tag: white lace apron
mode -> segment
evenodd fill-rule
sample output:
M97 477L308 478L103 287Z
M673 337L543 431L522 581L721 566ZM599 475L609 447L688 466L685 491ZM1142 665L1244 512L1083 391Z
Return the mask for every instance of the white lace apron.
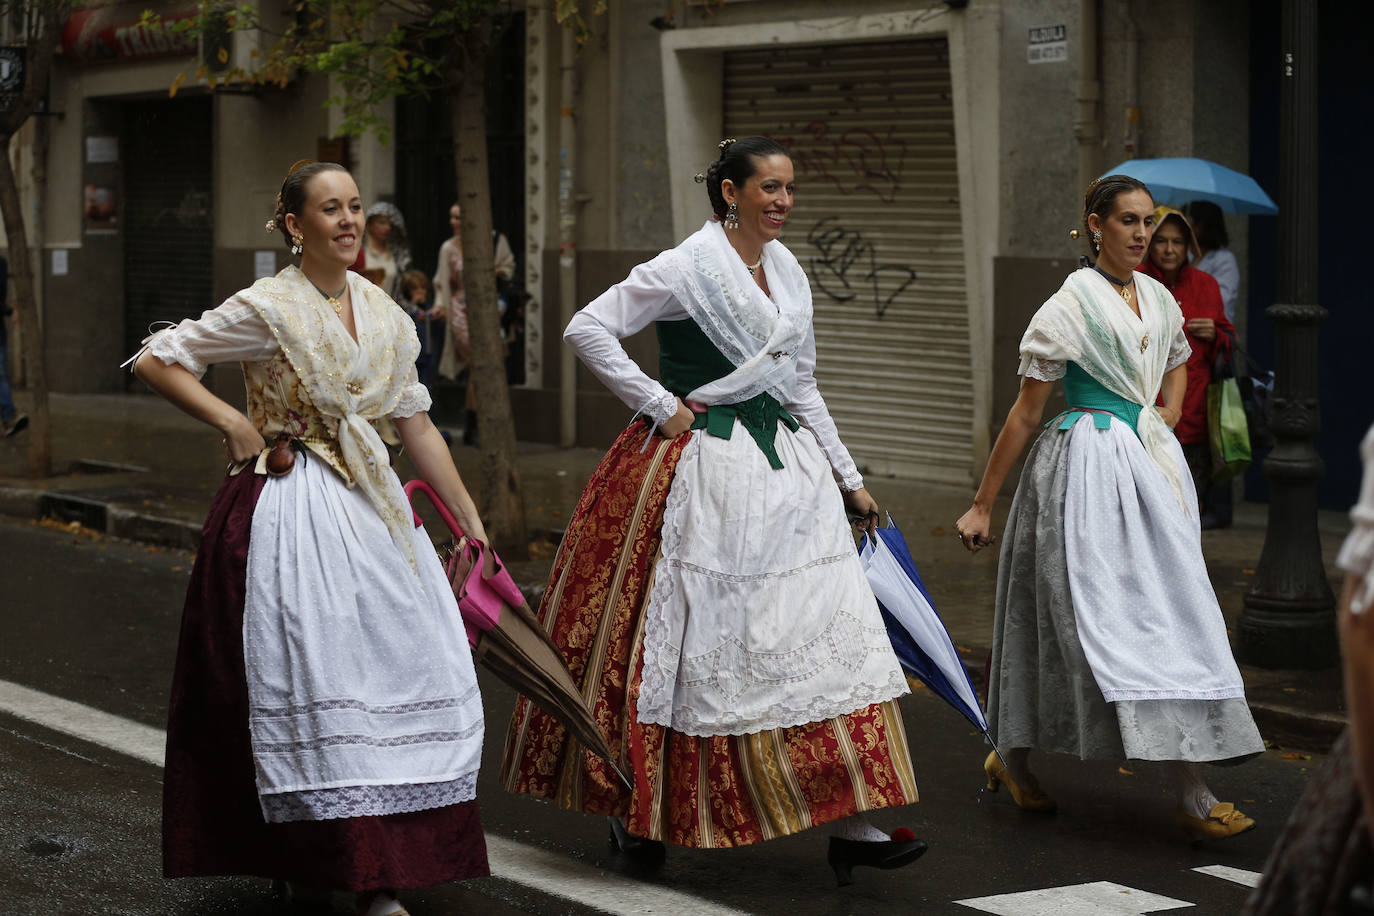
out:
M756 443L741 430L727 440L697 430L678 464L665 511L661 552L646 613L643 676L638 704L638 718L692 735L744 734L824 720L905 694L908 689L860 564L831 467L809 429L793 432L779 424L775 445L783 468L773 469ZM716 224L712 223L655 261L678 300L737 370L688 395L709 404L737 403L766 390L786 404L794 388L796 358L810 325L811 301L807 279L791 253L776 240L764 248L772 300L758 288Z

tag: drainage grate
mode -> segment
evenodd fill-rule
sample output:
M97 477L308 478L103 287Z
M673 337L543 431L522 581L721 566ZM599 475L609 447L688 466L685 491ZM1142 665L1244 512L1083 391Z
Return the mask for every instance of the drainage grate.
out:
M77 522L85 527L104 532L107 528L107 509L105 503L71 495L58 493L44 493L40 503L40 517L53 517L66 522Z

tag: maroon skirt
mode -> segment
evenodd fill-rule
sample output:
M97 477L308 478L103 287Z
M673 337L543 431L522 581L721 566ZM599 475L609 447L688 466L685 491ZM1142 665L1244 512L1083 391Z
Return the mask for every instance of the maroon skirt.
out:
M184 608L169 711L163 805L163 859L165 876L254 875L352 891L407 889L489 875L486 849L476 801L405 814L267 824L262 815L257 793L248 722L248 695L242 639L247 559L253 510L266 478L246 472L224 480L204 526Z

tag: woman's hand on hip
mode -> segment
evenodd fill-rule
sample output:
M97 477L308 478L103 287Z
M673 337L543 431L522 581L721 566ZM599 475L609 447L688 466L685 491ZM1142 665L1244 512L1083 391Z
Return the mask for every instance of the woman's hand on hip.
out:
M676 398L677 411L673 417L666 421L658 427L658 433L665 438L672 439L690 430L695 420L696 415L685 405L681 398Z
M855 526L860 528L867 532L873 531L880 521L880 514L879 507L876 501L866 489L862 487L856 490L844 492L843 499L849 515Z
M1170 429L1174 429L1181 418L1181 409L1164 406L1157 406L1156 410L1160 417Z
M255 426L244 415L236 413L237 419L231 422L225 433L224 441L228 457L232 462L237 463L255 459L266 446L265 439Z
M991 524L990 511L975 504L955 523L955 533L962 545L973 554L995 542L995 538L991 534Z

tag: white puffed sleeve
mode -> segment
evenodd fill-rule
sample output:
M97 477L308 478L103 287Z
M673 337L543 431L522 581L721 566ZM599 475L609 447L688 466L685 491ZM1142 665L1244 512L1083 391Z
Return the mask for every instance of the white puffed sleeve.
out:
M432 405L432 398L426 386L419 382L416 368L412 366L408 374L407 383L395 408L390 416L394 419L403 419L428 410Z
M1362 586L1351 598L1351 612L1356 613L1365 613L1374 601L1374 427L1370 427L1361 445L1364 470L1359 501L1351 510L1353 529L1347 537L1337 557L1337 565L1349 575L1362 578Z
M677 411L676 397L660 383L649 376L629 357L620 341L659 320L680 320L689 317L659 276L653 260L636 267L625 280L609 289L577 313L569 323L563 335L565 341L594 375L631 409L650 418L656 427L671 419Z
M795 396L792 401L783 405L803 425L813 433L840 483L841 489L847 492L863 488L863 478L847 449L840 440L836 426L820 393L814 375L817 360L814 327L808 331L798 355Z
M235 296L214 309L206 311L197 319L187 319L156 332L144 341L145 348L167 365L178 364L198 378L203 376L208 366L216 363L270 360L278 351L279 345L265 322L251 305Z
M1171 343L1165 369L1166 373L1186 363L1192 352L1191 346L1187 340L1185 332L1180 328Z

